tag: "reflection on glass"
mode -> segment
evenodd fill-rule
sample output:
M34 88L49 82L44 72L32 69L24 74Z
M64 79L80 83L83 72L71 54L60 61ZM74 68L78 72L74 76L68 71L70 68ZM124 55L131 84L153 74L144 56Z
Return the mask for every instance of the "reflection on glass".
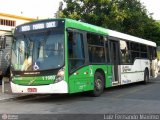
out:
M23 71L42 70L53 69L61 67L64 63L64 35L62 32L58 32L48 31L47 32L31 33L24 35L19 35L15 36L15 39L13 43L11 64L14 70Z

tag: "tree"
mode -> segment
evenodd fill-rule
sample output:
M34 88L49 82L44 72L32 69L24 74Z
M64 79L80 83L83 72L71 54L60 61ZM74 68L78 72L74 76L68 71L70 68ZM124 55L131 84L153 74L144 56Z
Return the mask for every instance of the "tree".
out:
M145 7L141 4L139 0L66 0L66 8L63 9L59 14L60 17L64 17L71 18L76 20L80 20L84 22L96 25L114 30L132 35L140 37L145 39L149 39L157 42L158 43L160 37L159 32L160 34L160 27L151 17L147 15L147 11Z

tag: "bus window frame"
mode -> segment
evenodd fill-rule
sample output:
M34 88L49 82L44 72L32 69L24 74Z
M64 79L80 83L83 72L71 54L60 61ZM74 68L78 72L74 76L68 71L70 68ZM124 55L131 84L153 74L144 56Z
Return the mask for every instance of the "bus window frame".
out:
M86 50L87 52L86 43L86 32L84 31L72 28L66 28L66 32L67 36L66 38L67 44L67 54L68 64L67 62L68 66L69 75L73 74L74 72L82 68L87 65L88 65L88 58L87 60L88 56ZM83 49L84 53L84 61L83 65L80 66L75 69L71 70L69 68L69 56L68 41L68 33L70 32L75 33L73 32L77 33L82 34L83 38L82 36L83 40L82 38L83 43L84 51Z
M106 48L105 50L106 46L105 48L105 42L104 38L107 38L107 36L105 35L92 32L86 32L86 43L87 51L85 52L88 52L88 64L91 65L97 65L95 64L100 65L102 65L107 64L106 60L107 62L106 57L106 50L105 52ZM89 46L91 46L100 47L104 49L104 62L90 62L89 57ZM88 43L87 34L90 34L103 37L103 45L101 46L102 45L98 45L90 44Z

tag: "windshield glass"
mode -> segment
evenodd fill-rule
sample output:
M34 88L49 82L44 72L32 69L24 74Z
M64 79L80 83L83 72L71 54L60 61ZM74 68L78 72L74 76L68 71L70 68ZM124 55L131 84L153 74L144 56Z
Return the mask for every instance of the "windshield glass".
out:
M34 33L22 34L16 35L15 38L14 43L13 41L12 54L11 65L14 70L21 71L27 71L44 70L53 69L61 67L64 63L64 34L63 32L53 31L44 31L42 32Z

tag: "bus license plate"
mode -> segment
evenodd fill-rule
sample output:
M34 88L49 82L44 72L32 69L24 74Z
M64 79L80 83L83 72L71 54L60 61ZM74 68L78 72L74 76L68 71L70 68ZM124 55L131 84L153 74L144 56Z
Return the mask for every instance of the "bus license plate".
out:
M30 92L37 92L37 88L28 88L27 91Z

